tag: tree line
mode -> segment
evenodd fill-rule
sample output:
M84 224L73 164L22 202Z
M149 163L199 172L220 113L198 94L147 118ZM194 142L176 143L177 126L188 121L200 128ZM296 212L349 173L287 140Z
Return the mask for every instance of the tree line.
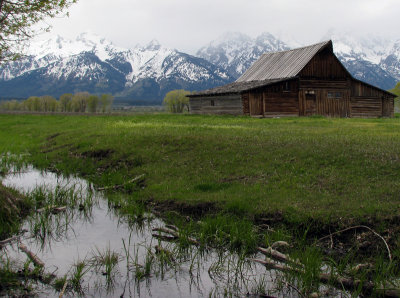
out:
M0 102L0 109L7 111L22 111L45 112L58 112L95 113L100 112L104 113L110 111L114 98L111 94L103 94L99 96L91 94L87 92L79 92L74 94L68 93L61 95L58 100L52 96L33 96L23 101L12 100Z

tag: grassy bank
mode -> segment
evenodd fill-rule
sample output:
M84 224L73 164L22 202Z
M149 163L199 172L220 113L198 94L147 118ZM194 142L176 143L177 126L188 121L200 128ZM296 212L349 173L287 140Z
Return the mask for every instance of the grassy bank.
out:
M11 189L3 186L0 180L0 206L2 206L0 209L0 240L2 240L17 232L18 232L19 228L23 218L27 215L30 208L30 204L29 200L22 195Z
M144 115L132 117L89 117L0 115L0 125L5 128L0 133L0 151L4 153L25 154L24 159L39 167L49 168L65 173L77 173L101 186L122 185L131 179L144 174L141 186L126 184L124 188L137 187L131 197L186 206L217 208L253 218L261 215L278 214L290 221L302 221L307 218L329 223L333 221L365 221L369 219L392 217L399 214L400 165L399 158L400 132L400 119L333 119L321 118L253 119L245 117L231 117L156 115Z
M94 183L99 188L109 190L108 197L112 206L140 222L145 211L142 202L156 211L163 211L164 218L178 226L182 234L197 239L201 244L253 253L258 245L268 246L276 241L284 240L295 244L289 252L305 264L312 256L318 259L311 268L319 268L323 259L345 275L367 257L376 267L373 278L370 271L349 274L362 280L369 279L378 282L399 274L400 244L398 219L400 215L399 193L400 187L400 119L339 119L319 118L253 119L249 117L174 115L158 115L116 116L12 115L0 115L0 151L3 155L2 167L27 163L64 174L77 174ZM317 277L313 276L311 285L303 285L307 290L315 288ZM356 225L345 232L335 233L326 238L321 236ZM185 215L202 218L200 222L188 220ZM191 241L179 240L184 247ZM358 225L368 225L374 232ZM181 211L184 216L177 216L176 211ZM391 250L386 249L386 240Z

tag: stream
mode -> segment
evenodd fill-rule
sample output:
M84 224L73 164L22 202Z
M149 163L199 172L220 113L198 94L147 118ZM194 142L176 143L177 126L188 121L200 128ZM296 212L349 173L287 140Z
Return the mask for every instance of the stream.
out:
M72 189L83 197L90 197L89 205L82 202L73 207L69 207L66 211L49 215L48 227L40 221L42 217L33 215L25 220L22 230L26 231L21 238L22 242L44 262L46 272L55 274L59 278L81 275L76 284L68 283L63 297L217 297L229 296L240 297L247 296L258 297L255 293L272 293L279 296L285 296L283 291L276 291L276 273L272 271L268 272L263 266L232 253L211 250L201 251L194 246L182 252L175 244L159 241L152 236L152 228L163 227L165 223L152 214L146 214L146 218L142 224L134 224L110 207L104 193L95 190L84 180L72 177L68 178L49 172L42 172L30 167L6 175L2 180L3 184L27 194L39 188L52 192L58 189ZM9 258L15 260L23 265L27 259L26 255L18 249L18 245L15 243L6 247L5 252ZM37 282L34 287L39 297L59 297L60 292L53 287ZM162 259L156 255L156 247L160 247L167 252L166 258ZM115 261L106 266L102 261L108 257ZM172 251L172 257L167 256Z

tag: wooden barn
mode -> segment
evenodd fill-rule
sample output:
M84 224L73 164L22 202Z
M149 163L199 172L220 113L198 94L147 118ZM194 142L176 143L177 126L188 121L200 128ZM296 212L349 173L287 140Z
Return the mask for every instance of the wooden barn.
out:
M194 114L223 114L246 115L262 117L298 116L321 115L335 117L394 117L394 94L353 78L333 52L332 40L317 44L287 51L265 53L236 81L230 84L199 92L190 94L190 112Z

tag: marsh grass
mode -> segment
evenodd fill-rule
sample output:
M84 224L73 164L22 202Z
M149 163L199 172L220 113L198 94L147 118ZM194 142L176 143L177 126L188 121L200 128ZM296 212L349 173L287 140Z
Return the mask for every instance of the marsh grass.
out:
M143 200L137 199L123 193L117 192L111 192L107 193L108 205L109 209L116 214L120 215L124 215L129 220L129 224L137 229L142 229L145 225L150 223L154 218L149 212L148 206Z
M5 292L3 291L9 291L12 289L17 289L21 288L22 284L16 271L9 258L4 253L0 253L0 294Z
M91 211L95 202L93 193L84 189L80 186L74 184L72 185L56 185L54 188L43 185L36 187L25 194L28 200L35 210L31 216L27 220L29 229L31 233L41 244L42 249L46 245L51 245L51 241L57 241L65 237L71 230L71 225L77 218L88 221L91 217ZM66 208L66 210L54 213L54 207Z
M219 214L215 216L208 216L203 219L199 225L197 233L200 242L218 248L227 248L233 251L251 253L249 252L254 252L257 246L260 242L260 235L257 234L255 226L248 220L233 216L223 214Z
M38 285L51 285L55 277L53 274L45 272L44 268L40 267L34 266L30 259L27 258L25 262L21 262L22 260L9 257L5 251L1 251L0 254L0 295L7 297L26 297L35 296Z
M72 270L70 274L69 281L72 287L75 292L81 295L84 294L84 289L83 284L85 275L91 270L91 266L88 264L87 260L79 260L72 266Z
M91 254L92 256L89 260L89 264L97 271L102 270L102 273L108 278L106 279L111 279L114 274L114 272L120 260L120 255L115 251L111 250L110 246L109 245L103 250L102 250L97 247L93 250Z
M0 205L2 206L0 209L0 241L14 234L19 232L22 221L27 215L32 207L30 201L22 194L11 188L3 186L0 180Z

